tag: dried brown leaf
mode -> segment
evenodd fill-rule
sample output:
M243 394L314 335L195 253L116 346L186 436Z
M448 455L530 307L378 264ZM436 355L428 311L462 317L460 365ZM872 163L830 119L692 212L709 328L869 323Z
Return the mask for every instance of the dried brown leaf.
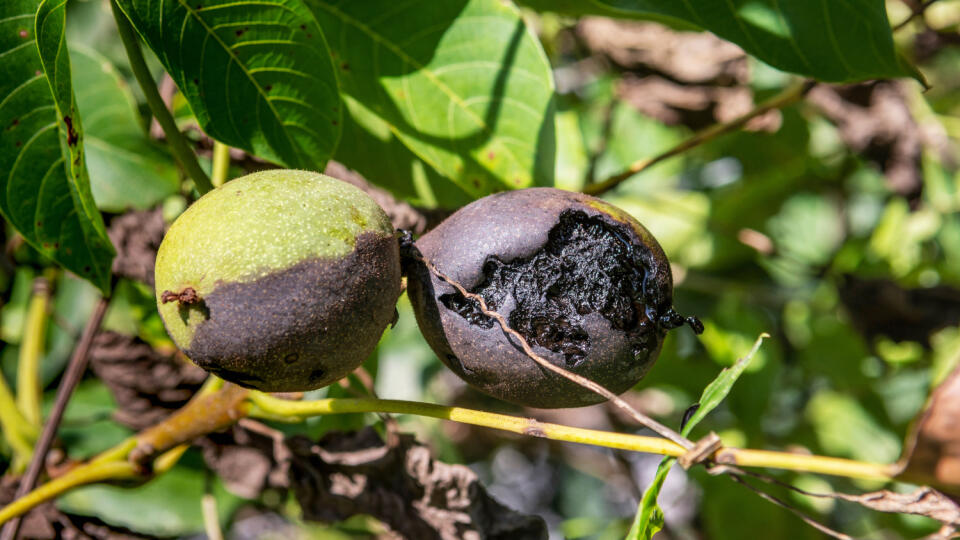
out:
M288 443L293 455L290 471L291 486L302 507L305 520L339 521L356 514L372 515L406 538L421 540L486 539L518 540L545 539L547 535L545 523L537 516L523 515L500 504L489 495L469 468L461 465L450 465L434 460L426 448L407 435L400 436L397 446L386 446L373 429L367 428L358 432L330 434L316 443L302 437L292 438Z
M598 17L585 17L577 25L577 34L591 52L604 55L621 68L633 71L659 73L670 79L686 84L732 85L746 83L749 75L746 55L740 48L709 33L677 31L657 23L618 20Z
M913 118L905 97L905 91L899 82L879 81L845 86L819 85L808 94L808 101L816 106L831 121L836 125L844 142L852 149L876 164L883 172L891 189L904 196L917 196L922 188L920 164L923 141L921 129Z
M107 234L118 252L112 267L113 273L119 276L153 285L156 253L165 233L166 225L163 218L162 209L158 208L152 210L131 212L115 217L111 222Z
M960 526L960 506L955 500L940 492L928 487L921 487L911 493L898 493L885 490L858 495L840 494L833 494L832 497L860 504L868 508L882 512L919 515L928 517L951 526Z
M286 489L288 485L288 470L290 463L290 454L284 442L283 434L256 421L244 419L225 433L213 433L197 442L202 451L207 465L220 477L228 491L245 498L256 499L266 488Z
M143 429L155 424L186 403L206 378L207 373L184 358L174 354L165 354L155 350L148 344L138 338L108 331L97 334L90 351L90 365L94 372L110 389L119 405L114 417L118 422L134 429Z
M934 390L925 410L920 416L908 438L903 456L900 461L901 471L898 477L911 482L933 485L954 495L960 494L960 365Z
M937 330L960 323L960 290L946 285L924 288L905 288L890 279L864 279L846 274L839 288L841 302L850 314L854 326L870 341L881 335L898 342L906 340L913 341L929 346L930 336Z

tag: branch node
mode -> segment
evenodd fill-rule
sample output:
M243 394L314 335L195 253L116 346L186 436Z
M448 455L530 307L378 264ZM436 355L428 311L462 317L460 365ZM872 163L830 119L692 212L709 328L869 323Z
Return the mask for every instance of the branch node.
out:
M678 462L686 471L693 466L704 462L710 459L716 452L722 448L722 442L719 437L715 432L710 432L709 434L698 441L684 454L678 458Z

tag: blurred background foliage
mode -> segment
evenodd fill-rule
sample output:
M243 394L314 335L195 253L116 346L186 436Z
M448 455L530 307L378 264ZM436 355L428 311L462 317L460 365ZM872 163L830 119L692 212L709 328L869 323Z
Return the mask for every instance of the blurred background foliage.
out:
M638 174L603 196L647 225L672 260L679 311L700 316L707 329L699 339L686 330L672 332L651 375L625 397L638 408L673 427L715 374L747 351L759 332L772 334L725 403L696 430L715 430L728 445L803 451L876 462L896 461L908 427L934 385L960 360L960 91L960 2L943 0L895 34L896 45L921 69L931 88L910 79L814 88L804 100ZM555 185L572 191L621 171L638 159L654 156L707 125L733 119L795 80L708 33L678 30L656 23L523 12L547 54L557 83ZM515 509L545 517L555 538L622 539L660 458L520 437L462 425L402 416L399 425L429 444L442 461L469 464L498 499ZM154 208L169 222L185 207L189 194L179 192L176 168L145 119L150 118L122 51L107 4L96 0L71 2L68 31L95 199L113 224L124 211ZM99 485L76 491L57 503L77 528L103 527L135 536L194 537L202 530L200 498L208 490L217 496L222 522L232 538L361 538L378 536L378 524L362 518L327 527L299 522L297 505L278 488L243 489L210 473L211 460L201 444L170 473L138 489ZM186 366L161 366L173 351L155 311L152 287L122 280L111 302L105 327L127 338L118 350L106 342L70 404L61 434L63 458L86 458L126 437L151 410L178 407L201 380ZM636 427L609 406L553 411L521 410L476 393L443 368L419 334L408 302L401 298L398 322L366 365L380 397L420 400L522 414L577 426L636 433ZM819 536L795 517L724 478L673 469L660 497L667 525L657 538L798 538ZM45 273L55 280L55 292L42 376L49 400L72 347L98 296L94 287L52 266L8 229L5 255L0 268L2 369L12 383L32 279ZM389 139L374 147L348 123L338 152L370 155L367 179L418 205L456 207L470 197ZM917 537L937 529L923 518L875 513L841 501L807 499L785 492L778 494L836 529L871 538ZM323 417L276 429L315 436L382 422L376 415ZM149 58L161 89L167 88L179 120L199 149L207 168L210 145L153 57ZM866 482L782 472L779 479L807 490L848 492L879 487ZM364 386L357 380L315 392L316 396L350 395ZM916 2L887 1L890 21L907 18ZM393 183L391 166L413 159L411 179ZM353 105L353 119L375 133L377 118ZM236 151L234 174L264 165ZM118 369L132 354L140 371ZM133 341L148 348L130 352Z

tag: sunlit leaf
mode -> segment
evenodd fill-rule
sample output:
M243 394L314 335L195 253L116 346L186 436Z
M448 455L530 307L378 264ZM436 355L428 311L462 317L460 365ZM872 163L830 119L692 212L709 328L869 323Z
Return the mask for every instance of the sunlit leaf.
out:
M689 0L521 0L525 4L538 9L574 15L597 14L611 17L661 20L688 28L702 28L735 43L751 54L776 68L834 82L920 75L895 52L884 1L880 0L793 2L778 0L702 0L694 3Z
M77 104L83 119L85 131L85 148L93 194L98 207L105 211L121 212L130 208L142 209L152 206L178 190L180 181L176 166L167 152L149 138L139 120L135 101L124 81L111 63L99 53L83 47L71 47L71 53Z
M38 2L34 0L12 0L0 3L0 153L0 211L35 249L106 291L109 286L111 260L114 253L91 193L84 155L84 134L72 90L70 62L64 39L65 2Z
M498 190L552 184L555 153L553 83L550 67L539 42L527 28L515 6L496 0L394 2L386 0L355 2L323 0L305 0L321 24L336 58L342 91L381 118L397 138L425 162L476 198Z
M704 389L695 411L682 428L680 433L686 437L700 421L723 401L760 347L763 339L770 336L761 333L747 354L736 361L733 366L726 368ZM645 491L641 500L627 540L648 540L663 527L664 513L656 501L670 470L677 459L673 458L664 458L658 467L654 479Z
M262 158L292 167L321 169L333 153L339 139L342 110L335 73L326 40L316 20L300 0L262 0L255 2L234 2L227 0L119 0L118 4L176 82L204 131L225 144L247 150Z

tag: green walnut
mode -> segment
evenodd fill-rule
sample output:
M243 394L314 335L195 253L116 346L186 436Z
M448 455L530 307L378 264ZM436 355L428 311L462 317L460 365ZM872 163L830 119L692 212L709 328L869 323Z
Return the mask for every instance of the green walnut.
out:
M173 223L159 248L155 271L158 308L167 330L178 347L199 366L233 383L265 391L302 391L323 387L343 377L362 363L374 349L384 329L393 320L401 280L397 240L387 215L368 195L353 186L318 173L293 170L274 170L251 174L229 182L201 197Z

